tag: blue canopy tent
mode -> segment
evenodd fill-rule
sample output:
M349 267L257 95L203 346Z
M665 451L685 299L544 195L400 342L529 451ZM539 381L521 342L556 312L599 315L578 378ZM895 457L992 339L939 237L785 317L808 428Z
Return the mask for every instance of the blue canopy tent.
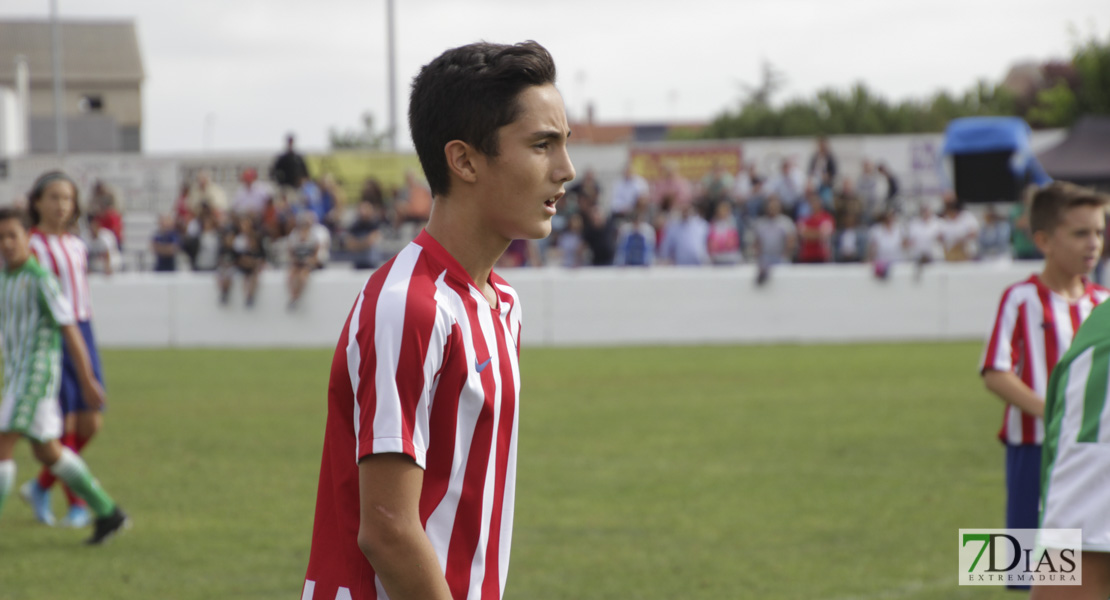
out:
M1027 183L1042 185L1051 181L1030 147L1031 129L1025 121L1017 117L970 117L951 120L946 130L942 155L952 157L955 189L957 196L968 202L1016 201Z

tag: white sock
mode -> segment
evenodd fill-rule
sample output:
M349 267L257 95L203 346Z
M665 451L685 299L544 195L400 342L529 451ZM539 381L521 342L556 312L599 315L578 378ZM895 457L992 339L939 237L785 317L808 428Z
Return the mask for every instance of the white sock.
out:
M10 459L0 461L0 509L2 509L4 502L14 486L16 475L16 464L14 460Z

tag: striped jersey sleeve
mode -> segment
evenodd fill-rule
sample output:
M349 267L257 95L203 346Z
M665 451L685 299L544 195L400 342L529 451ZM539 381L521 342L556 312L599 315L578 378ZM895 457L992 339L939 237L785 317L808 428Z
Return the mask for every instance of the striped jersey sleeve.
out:
M56 325L63 326L75 324L74 313L72 306L63 294L57 280L49 273L39 267L36 271L36 279L39 289L40 302L44 310L44 314L49 316Z
M412 244L399 253L384 279L372 280L357 300L348 331L347 348L348 369L355 402L356 462L369 454L388 453L403 453L413 458L422 469L426 466L430 420L431 385L443 362L450 327L437 307L433 274L427 271L430 262L418 260L422 249Z

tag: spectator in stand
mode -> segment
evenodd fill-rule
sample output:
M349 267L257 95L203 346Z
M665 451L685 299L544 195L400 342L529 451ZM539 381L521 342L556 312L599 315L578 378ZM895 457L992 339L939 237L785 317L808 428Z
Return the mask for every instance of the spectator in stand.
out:
M879 219L885 209L886 187L886 180L876 169L874 163L865 159L862 164L862 172L856 183L856 191L861 203L862 217L862 224L869 226Z
M616 227L613 221L605 216L596 202L590 200L582 201L591 196L579 196L579 212L583 221L582 237L591 255L590 263L594 266L612 266L615 256Z
M300 187L302 181L309 176L308 169L304 159L295 149L295 138L293 134L288 134L286 138L286 151L275 159L270 172L271 179L281 188L295 189Z
M210 210L204 210L195 222L195 230L191 228L190 232L195 240L195 250L191 256L192 267L194 271L207 272L215 271L219 265L222 233L216 215Z
M177 255L182 249L181 239L176 229L173 215L166 214L159 217L159 226L151 241L151 248L155 258L154 272L172 272L177 270Z
M379 215L384 215L386 206L383 188L377 178L371 176L364 180L362 188L360 192L360 202L368 202L374 205Z
M731 203L722 200L716 204L716 213L709 227L707 249L711 264L716 265L735 265L742 261L740 233Z
M898 198L900 190L899 181L890 168L885 163L881 163L878 167L878 173L885 180L886 186L886 193L883 208L884 213L890 210L899 211Z
M836 234L835 242L836 252L835 261L842 263L854 263L861 262L864 256L867 239L867 230L860 225L858 212L846 212Z
M805 186L805 179L802 173L795 166L792 159L786 158L781 161L780 173L767 184L767 195L775 195L779 200L783 213L793 218L797 216L798 211L804 200Z
M301 201L300 208L310 211L316 216L317 222L322 222L328 211L323 191L317 183L310 178L306 177L302 181L298 191ZM302 211L298 210L296 211L298 214Z
M631 164L626 164L621 177L614 185L611 201L611 218L618 220L618 225L628 220L636 209L643 203L647 201L649 193L649 186L646 180L633 172Z
M1040 188L1035 185L1028 185L1020 202L1015 203L1010 212L1010 220L1011 236L1014 258L1021 260L1038 260L1044 257L1033 240L1030 222L1030 209L1033 197ZM1103 248L1110 249L1110 244L1106 244Z
M673 162L668 161L663 164L663 177L655 183L652 198L652 206L658 213L668 213L672 210L691 203L693 199L691 185L679 172L677 165Z
M566 229L560 233L556 242L559 253L559 258L561 266L569 268L576 268L585 264L586 254L587 249L582 236L584 226L582 213L573 213L568 217Z
M88 256L88 272L109 275L119 272L122 266L122 259L117 238L109 229L102 227L98 219L92 218L88 220L89 230L89 238L87 242Z
M263 249L261 237L255 227L253 220L248 217L240 217L236 223L237 229L229 230L225 237L224 247L221 252L225 258L223 260L228 267L221 270L218 280L221 304L227 305L229 298L233 274L236 270L242 275L245 298L245 305L249 308L254 306L260 272L264 268L266 256Z
M837 172L837 162L829 147L827 138L823 136L817 139L816 143L817 147L809 162L808 171L809 184L815 187L819 195L827 203L831 203Z
M902 260L905 241L904 233L896 221L894 210L888 210L882 216L879 221L870 228L868 238L868 259L873 264L876 277L886 279L893 264Z
M579 207L588 207L599 206L602 189L595 172L591 167L584 172L583 177L572 185L567 188L567 193L575 198Z
M998 259L1011 257L1011 247L1010 242L1011 232L1008 220L997 207L992 207L985 213L985 221L979 235L979 251L981 259Z
M708 221L714 219L717 212L717 205L721 203L729 204L731 212L732 196L732 191L735 186L735 179L725 168L719 160L714 160L709 171L703 178L700 187L700 195L698 201L698 208L701 215Z
M317 220L314 213L309 213L312 222L311 231L317 242L317 252L316 269L324 269L330 260L330 256L332 237L328 228Z
M814 186L809 186L806 191L807 215L798 221L797 232L799 243L797 262L802 263L825 263L832 261L832 240L835 229L834 218L824 209L822 200Z
M296 211L289 201L289 196L295 196L296 192L284 191L272 198L263 212L261 222L264 235L271 239L280 239L286 237L293 229Z
M979 223L975 216L964 208L962 203L953 192L949 191L944 194L944 208L941 221L941 237L944 249L945 261L956 262L974 260L977 256L978 247Z
M422 228L429 218L432 205L432 196L430 190L417 176L414 170L410 169L405 172L405 184L398 193L394 203L397 216L397 224L406 223L411 223Z
M295 228L289 236L288 244L290 263L287 282L289 294L288 310L295 309L307 285L309 276L313 271L321 266L318 260L320 249L320 241L313 232L313 228L316 223L313 212L304 211L297 216Z
M236 193L232 206L232 211L238 216L249 216L256 219L260 217L270 196L270 192L266 185L258 180L257 171L251 167L242 171L240 178L241 184Z
M832 204L832 213L838 229L839 230L844 228L844 223L850 213L854 218L854 223L858 225L862 219L863 205L852 178L844 178L841 184L839 193L834 196Z
M622 224L618 232L618 239L614 264L621 266L648 266L653 265L656 251L656 230L645 220L646 206L641 206L633 211L630 222Z
M693 205L688 203L683 206L675 212L676 216L669 221L663 233L663 240L659 258L662 262L679 266L697 266L709 264L708 243L709 226L705 219L697 212Z
M941 222L929 201L922 201L917 215L908 222L906 233L906 249L908 259L920 266L943 259L943 248L941 240Z
M379 245L381 240L383 223L379 210L375 204L369 201L360 201L358 206L356 219L349 227L344 238L344 248L353 255L353 265L355 269L372 269L381 264Z
M212 181L210 173L206 170L202 170L197 173L195 181L190 189L189 202L189 207L192 212L199 213L202 205L206 204L213 210L221 214L227 211L228 205L226 193L220 186Z
M747 208L747 204L753 193L753 188L758 178L756 173L754 164L747 164L741 163L740 168L734 179L734 184L731 194L732 198L738 209L742 211Z
M116 236L118 248L122 250L123 234L123 227L122 216L118 208L118 199L114 190L107 184L97 179L93 187L93 197L90 203L95 220L104 228L110 231Z
M347 206L346 195L342 187L331 173L325 173L321 179L319 184L324 196L324 203L327 211L325 216L321 223L327 227L330 232L335 232L339 230L340 220L340 211Z
M180 234L185 235L188 228L196 216L189 204L189 198L191 187L190 182L183 182L180 189L178 196L174 203L175 224Z
M773 266L792 260L797 243L795 222L782 212L782 204L777 196L769 195L766 202L766 214L756 220L754 228L755 237L753 250L758 264L757 284L763 285L769 278Z

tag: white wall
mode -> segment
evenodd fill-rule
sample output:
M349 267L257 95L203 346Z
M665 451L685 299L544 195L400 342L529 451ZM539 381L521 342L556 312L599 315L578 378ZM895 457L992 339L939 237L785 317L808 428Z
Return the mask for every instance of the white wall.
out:
M786 266L776 270L767 286L756 288L754 267L619 269L523 269L501 273L520 291L524 312L523 343L534 346L803 342L894 340L954 340L983 339L991 325L1002 289L1040 269L1039 263L1004 263L934 265L916 279L911 265L897 265L887 281L876 280L868 267L859 265ZM100 344L109 347L334 347L346 317L369 273L335 268L315 274L299 309L287 312L283 273L276 271L265 272L255 308L244 307L238 281L229 305L219 306L214 276L190 273L166 274L125 274L91 280L96 330Z

